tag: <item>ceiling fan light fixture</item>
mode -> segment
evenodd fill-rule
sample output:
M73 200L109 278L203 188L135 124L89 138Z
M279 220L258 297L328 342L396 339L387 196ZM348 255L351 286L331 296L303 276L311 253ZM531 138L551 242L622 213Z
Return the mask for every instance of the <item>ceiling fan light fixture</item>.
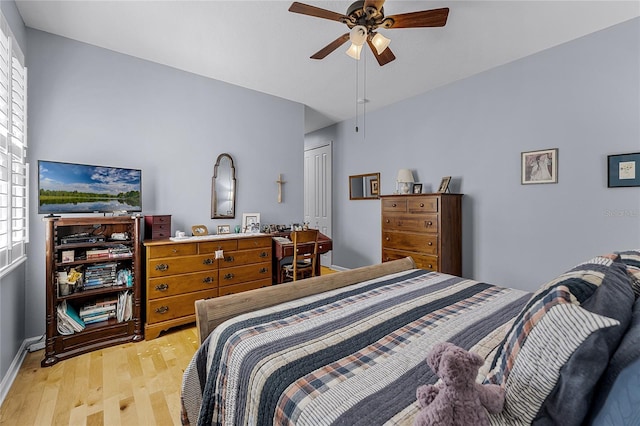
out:
M358 46L363 46L367 38L367 28L361 25L357 25L352 28L350 32L350 41L354 44Z
M391 40L379 33L375 33L375 35L372 39L371 42L375 48L379 56L384 51L389 45Z
M346 54L354 59L359 60L360 60L360 56L362 48L362 45L357 45L353 43L352 43L348 50L347 49Z

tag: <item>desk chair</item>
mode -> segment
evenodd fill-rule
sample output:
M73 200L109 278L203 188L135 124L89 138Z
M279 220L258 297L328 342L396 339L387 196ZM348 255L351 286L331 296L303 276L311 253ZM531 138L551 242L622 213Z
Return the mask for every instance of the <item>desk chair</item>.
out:
M312 277L316 275L316 264L318 253L318 241L319 231L315 229L303 231L292 231L290 237L293 244L293 254L291 263L282 265L281 272L281 283L288 279L295 281L300 277L304 278L308 277ZM298 245L313 243L312 251L305 247L301 248Z

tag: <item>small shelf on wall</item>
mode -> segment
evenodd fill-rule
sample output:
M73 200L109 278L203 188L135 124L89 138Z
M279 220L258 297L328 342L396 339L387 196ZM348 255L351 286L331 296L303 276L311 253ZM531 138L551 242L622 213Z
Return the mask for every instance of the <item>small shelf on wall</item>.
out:
M350 200L355 200L378 199L380 192L380 173L371 173L369 174L362 174L349 176L349 190Z

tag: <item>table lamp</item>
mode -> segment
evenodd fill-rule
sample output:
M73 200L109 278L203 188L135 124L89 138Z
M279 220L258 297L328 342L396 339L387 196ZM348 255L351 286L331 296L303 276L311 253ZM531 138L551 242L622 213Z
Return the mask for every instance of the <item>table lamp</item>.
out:
M411 170L407 169L400 169L397 176L397 182L399 186L399 190L401 194L408 194L410 189L410 185L409 184L414 182L413 174L412 174Z

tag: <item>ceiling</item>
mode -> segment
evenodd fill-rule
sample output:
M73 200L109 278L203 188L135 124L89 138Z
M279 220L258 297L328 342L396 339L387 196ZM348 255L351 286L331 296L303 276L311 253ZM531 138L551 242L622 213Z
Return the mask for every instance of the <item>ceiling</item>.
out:
M370 52L358 63L345 54L346 44L322 60L311 60L310 56L349 29L339 22L287 12L292 1L198 1L176 0L169 1L15 0L26 26L297 102L305 105L305 133L356 116L356 98L368 98L368 112L619 23L640 15L640 2L634 0L618 1L541 0L465 1L386 1L384 8L387 15L444 7L450 8L447 26L440 28L400 29L379 30L392 41L390 47L398 59L382 67L378 65ZM345 14L351 1L305 1L300 2ZM356 94L356 80L361 85L360 92Z

